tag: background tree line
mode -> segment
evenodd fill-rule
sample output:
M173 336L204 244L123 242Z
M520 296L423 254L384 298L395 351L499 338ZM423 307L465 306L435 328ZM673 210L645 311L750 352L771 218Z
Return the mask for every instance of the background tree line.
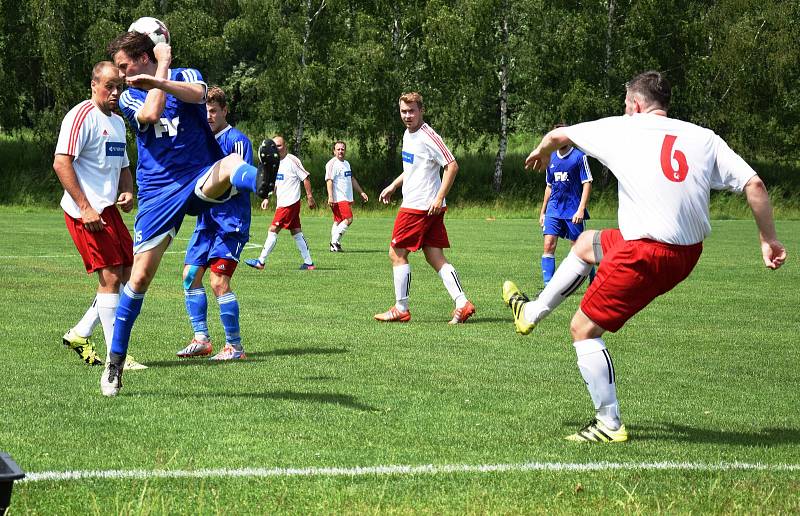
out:
M372 156L374 167L395 171L401 127L395 101L402 91L418 90L426 97L427 117L449 143L492 154L491 183L498 192L503 186L503 170L510 135L521 132L542 134L556 121L576 122L621 113L625 81L640 70L657 69L666 72L674 85L672 115L713 128L746 157L797 163L800 141L800 2L771 0L451 0L85 0L0 0L0 133L31 127L46 145L54 145L59 122L69 108L88 95L89 70L94 62L106 58L105 45L139 16L150 15L164 20L172 35L174 65L198 68L209 83L221 85L229 95L232 112L253 132L281 131L293 141L294 151L301 156L309 135L320 134L357 140L361 156Z

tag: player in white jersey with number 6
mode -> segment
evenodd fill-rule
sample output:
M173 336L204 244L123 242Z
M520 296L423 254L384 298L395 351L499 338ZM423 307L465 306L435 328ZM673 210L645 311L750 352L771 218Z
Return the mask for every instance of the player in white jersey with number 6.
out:
M618 179L619 208L618 215L619 229L583 232L539 297L531 302L510 280L503 284L503 299L513 311L517 333L527 334L583 282L594 264L599 264L597 276L587 290L571 323L571 332L580 370L594 404L595 417L577 433L567 436L570 441L617 442L628 440L627 432L621 420L617 398L614 367L601 335L608 331L615 332L659 295L665 294L689 275L700 257L703 241L710 232L709 197L711 189L744 192L757 224L764 264L769 269L778 269L786 260L786 250L777 238L767 190L755 171L714 132L690 123L666 117L672 90L668 82L659 72L650 71L638 75L626 84L625 116L612 117L550 131L526 159L526 167L541 171L546 170L552 151L564 145L575 145L607 166Z
M443 249L450 246L444 222L446 207L445 197L451 188L458 170L457 162L441 138L423 119L424 111L423 101L419 92L404 93L399 100L400 117L407 128L404 134L402 150L403 172L380 193L379 200L386 204L398 187L402 185L403 201L395 222L389 252L393 270L396 303L385 312L374 315L375 320L386 322L408 322L411 318L408 303L411 280L411 271L407 255L422 248L427 261L439 275L455 304L450 324L463 323L475 313L475 307L466 297L455 269L445 258ZM443 178L438 174L444 168Z

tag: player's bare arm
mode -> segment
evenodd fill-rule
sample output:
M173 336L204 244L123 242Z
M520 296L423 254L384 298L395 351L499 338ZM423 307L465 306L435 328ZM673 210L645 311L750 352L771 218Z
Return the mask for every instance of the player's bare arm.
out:
M441 185L437 194L430 206L428 212L429 215L435 215L441 213L443 209L443 203L453 184L459 168L457 161L453 160L445 166Z
M326 187L328 196L327 203L329 206L333 207L334 203L333 196L333 181L329 179L330 180L326 180Z
M353 187L353 188L361 197L363 201L364 202L368 202L368 197L367 195L361 187L357 180L353 177L351 175L351 183Z
M117 204L123 212L128 213L133 209L133 181L131 172L129 167L125 167L121 169L118 188L119 194L116 205Z
M551 131L545 135L540 143L529 155L525 161L525 168L543 172L545 172L549 163L552 152L566 145L574 146L571 140L567 137L563 128L558 128Z
M582 184L582 193L580 203L578 208L572 218L572 222L575 224L581 224L584 220L584 216L585 212L588 202L591 190L591 182L588 181Z
M766 267L773 270L782 266L786 259L787 253L783 244L778 240L774 224L772 209L766 187L758 175L752 177L744 187L744 192L754 216L759 232L763 260Z
M171 63L171 46L159 42L153 49L156 59L156 69L154 74L139 74L126 77L126 83L130 86L149 91L148 92L142 107L137 113L137 121L143 125L150 125L158 122L165 107L167 93L161 86L162 82L169 79L169 67Z
M307 201L309 208L314 209L316 208L316 204L311 188L311 182L307 177L303 182L303 184L306 194Z
M53 167L56 174L65 190L72 198L80 209L81 219L84 225L88 231L92 232L101 230L104 224L100 215L91 205L81 187L72 164L73 158L72 156L61 154L57 154L54 159Z
M544 227L544 221L546 212L546 208L550 198L552 191L551 185L546 185L539 217L539 223L540 227Z
M404 173L402 173L389 185L383 189L379 196L379 201L385 204L389 203L392 195L396 190L399 187L403 184L404 177Z

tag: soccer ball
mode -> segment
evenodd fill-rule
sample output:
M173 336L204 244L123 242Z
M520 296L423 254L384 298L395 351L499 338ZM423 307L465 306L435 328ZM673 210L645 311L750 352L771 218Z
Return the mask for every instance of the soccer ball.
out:
M148 35L154 44L162 43L170 44L170 34L165 24L161 21L152 17L141 17L132 23L128 29L128 32L136 32Z

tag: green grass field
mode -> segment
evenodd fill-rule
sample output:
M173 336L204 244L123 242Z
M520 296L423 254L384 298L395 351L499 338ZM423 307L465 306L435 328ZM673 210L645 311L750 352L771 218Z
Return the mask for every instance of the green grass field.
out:
M61 336L82 315L91 300L96 280L85 274L58 211L0 208L0 337L0 450L10 453L33 479L15 485L10 514L96 514L517 513L791 513L800 511L800 348L797 344L800 298L800 221L778 222L778 230L791 255L785 268L770 273L762 265L753 221L717 221L693 276L606 339L615 360L621 409L632 440L621 445L578 445L561 440L591 417L591 403L576 366L567 325L580 299L575 295L528 337L517 336L500 296L501 281L509 277L531 292L538 288L541 238L533 220L452 217L447 223L453 248L448 254L478 312L467 325L448 327L452 304L438 277L417 254L412 259L411 323L404 325L378 324L371 317L393 303L391 269L386 253L392 218L358 217L343 241L347 253L328 253L329 217L305 216L304 229L319 270L296 271L301 260L290 236L283 232L264 272L242 266L232 282L242 308L242 336L250 359L234 364L175 358L190 336L180 279L182 253L194 220L188 219L149 292L129 350L150 369L126 372L120 396L109 400L98 393L101 369L86 366L61 344ZM269 215L254 216L254 244L243 257L254 257L264 238ZM223 338L215 302L209 299L209 323L218 346ZM86 478L46 480L46 473L87 472ZM594 229L610 221L590 221ZM102 331L95 332L102 352Z

